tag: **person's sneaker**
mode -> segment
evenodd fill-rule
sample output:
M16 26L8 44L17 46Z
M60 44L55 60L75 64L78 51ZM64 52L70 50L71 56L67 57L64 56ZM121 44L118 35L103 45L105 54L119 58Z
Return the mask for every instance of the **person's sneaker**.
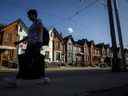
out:
M50 82L50 78L46 77L44 77L43 80L44 80L44 84L49 84Z
M44 84L42 85L46 84L50 84L50 79L48 77L44 77L40 79L37 83L37 85L41 85Z

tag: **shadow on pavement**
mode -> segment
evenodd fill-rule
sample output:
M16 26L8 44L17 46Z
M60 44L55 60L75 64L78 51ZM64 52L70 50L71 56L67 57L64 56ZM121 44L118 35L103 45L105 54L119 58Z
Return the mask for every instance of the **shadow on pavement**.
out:
M74 95L75 96L128 96L128 84L126 84L122 86L115 87L104 89L95 90L82 92L78 94Z

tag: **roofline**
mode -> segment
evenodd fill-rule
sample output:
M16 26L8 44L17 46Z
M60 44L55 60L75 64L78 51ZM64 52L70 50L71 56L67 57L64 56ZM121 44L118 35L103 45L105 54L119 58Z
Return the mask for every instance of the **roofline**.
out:
M20 22L24 25L26 29L28 28L23 21L19 18L19 19L16 20L8 24L2 29L0 30L2 31L6 28L14 23L19 22Z

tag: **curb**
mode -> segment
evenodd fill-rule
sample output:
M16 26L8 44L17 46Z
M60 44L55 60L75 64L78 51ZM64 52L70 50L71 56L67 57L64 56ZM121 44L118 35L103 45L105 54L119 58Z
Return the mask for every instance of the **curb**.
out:
M112 68L106 68L92 67L57 67L55 68L46 68L46 71L71 71L84 70L110 70ZM0 72L17 72L19 70L17 69L12 69L4 68L0 68Z

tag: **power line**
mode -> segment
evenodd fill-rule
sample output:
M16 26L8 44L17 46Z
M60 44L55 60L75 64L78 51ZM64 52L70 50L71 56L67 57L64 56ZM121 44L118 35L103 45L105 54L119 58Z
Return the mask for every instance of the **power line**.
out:
M60 23L56 25L60 25L64 27L65 28L66 28L68 27L64 24L70 22L72 23L70 24L75 24L73 22L75 21L72 21L73 18L81 13L81 12L86 11L86 9L90 8L91 7L97 3L98 3L101 1L99 0L93 0L92 2L89 2L90 0L84 0L80 3L83 3L81 4L85 6L83 8L81 5L81 8L79 8L72 14L73 15L66 18L62 18L56 15L57 14L52 14L52 16L57 17L59 19ZM86 4L84 3L87 3L88 2L90 3ZM102 3L103 5L102 1L100 4ZM63 22L62 23L62 21L63 21Z
M127 27L122 26L123 27L122 29L124 29L123 31L122 36L123 37L123 40L125 44L127 42L127 37L128 37L127 31L126 31ZM124 20L122 22L124 25L127 26L128 24L127 23L123 23L123 22L128 20L128 17L122 14L120 14L120 18L121 18L121 20ZM123 3L119 2L118 6L121 9L121 4L123 4ZM128 3L128 0L125 0L125 2L127 2ZM125 45L126 46L126 44ZM123 6L123 5L122 5ZM124 28L125 28L125 29Z
M96 4L98 0L95 0L91 2L87 5L84 4L86 3L85 2L89 1L88 2L91 0L82 0L84 1L80 0L81 4L82 2L85 6L82 8L77 8L79 9L70 16L66 18L62 18L56 15L57 14L53 14L51 15L58 18L60 22L63 21L62 25L61 23L59 23L63 26L64 26L64 22L68 22L66 21L71 22L73 22L71 20L76 16L80 14L82 12L86 10L84 9L87 9L91 7Z
M89 8L96 4L98 0L96 0L92 2L82 8L78 9L77 11L73 13L74 14L66 19L69 20L70 20L81 13L81 12L85 11L85 9ZM84 1L83 3L85 3ZM87 2L87 1L86 0L86 2Z
M103 3L103 0L102 1L101 3L101 0L98 1L100 2L97 2L105 7L107 7L107 5L105 1L105 0L104 1Z

